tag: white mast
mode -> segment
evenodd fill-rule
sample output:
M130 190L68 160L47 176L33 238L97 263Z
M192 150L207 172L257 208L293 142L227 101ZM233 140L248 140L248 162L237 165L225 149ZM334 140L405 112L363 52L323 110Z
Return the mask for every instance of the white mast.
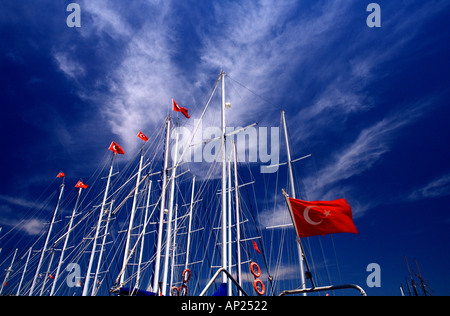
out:
M129 253L130 242L131 236L131 232L133 228L134 219L136 211L137 197L139 189L139 185L141 181L141 175L144 155L143 154L143 146L141 149L140 157L140 161L138 173L136 181L136 186L134 194L133 202L132 207L129 224L126 241L125 250L123 258L122 270L124 271L121 276L120 281L120 285L123 285L125 277L126 271L125 267L127 264Z
M99 234L101 224L108 194L110 184L110 180L112 175L114 159L117 153L113 152L111 162L110 168L107 181L106 187L102 204L100 211L99 218L95 234L93 241L93 245L88 266L88 268L83 289L82 296L87 296L90 282L90 276L93 263L95 255L97 243L97 239ZM94 287L95 289L95 284Z
M171 119L169 115L166 121L166 138L165 153L163 175L163 181L162 186L161 201L159 221L158 235L157 244L156 257L154 278L153 283L153 290L156 294L158 291L158 286L159 280L161 255L162 239L163 227L165 207L165 202L167 182L167 177L169 158L169 150L171 129Z
M242 288L242 279L241 256L241 249L240 222L240 214L239 187L238 183L237 162L237 154L236 143L234 143L233 151L234 167L235 196L236 212L236 232L237 254L237 263L238 283ZM239 295L242 295L241 291L239 291Z
M61 186L59 197L56 205L52 219L42 251L36 271L32 284L30 291L29 296L32 296L36 285L40 270L40 269L42 265L44 256L47 249L48 244L51 234L54 222L55 222L56 215L58 211L60 202L64 189L64 176L63 178L63 182Z
M25 274L26 273L29 261L32 251L32 247L30 247L27 258L24 268L24 270L22 274L16 294L16 296L19 296Z
M222 147L222 189L221 193L222 205L222 268L227 270L227 222L226 187L226 131L225 108L225 73L221 71L222 89L221 114L221 123L222 133L221 137ZM226 274L223 274L222 283L227 283L228 279Z
M39 297L43 295L47 280L49 278L50 272L50 271L54 257L55 253L55 249L53 248L52 247L52 252L49 264L47 270L47 271L44 275L43 283L41 289Z
M289 142L285 117L285 112L281 111L283 127L284 127L284 131L287 151L288 161L288 166L290 181L291 190L291 194L292 198L296 198L294 179L293 174L292 167L292 163L290 151ZM301 275L302 289L306 289L304 267L304 262L303 264L304 258L303 247L302 247L300 238L298 236L297 238L297 242L299 257L300 271ZM304 296L306 296L306 293L304 293Z
M6 271L7 272L6 274L0 290L0 295L2 294L4 287L8 280L10 273L10 272L14 271L12 269L16 256L18 249L16 249L10 266L9 267Z
M178 152L178 146L179 134L176 130L176 137L174 158L173 160L174 164L172 167L170 197L168 218L167 222L166 237L166 241L164 263L164 270L162 288L162 293L165 297L166 291L169 265L170 251L172 244L172 231L173 209L174 203L175 183L175 179L177 166Z
M175 264L176 250L176 238L178 227L178 204L175 204L175 208L174 213L175 211L174 218L174 230L172 248L171 270L171 272L169 287L172 288L173 282L173 277Z
M103 233L103 236L101 245L99 253L99 256L97 264L96 273L95 271L93 286L91 292L91 296L95 296L96 294L96 289L98 289L98 277L100 270L100 269L102 262L103 253L107 235L108 235L108 230L109 224L111 220L111 216L114 202L114 200L112 200L109 207L109 210L104 211L109 213L108 214L105 226Z
M150 180L149 183L147 199L145 212L143 228L142 233L142 238L140 242L140 251L138 265L136 280L136 284L135 287L138 288L140 287L140 281L141 267L144 248L144 243L148 218L148 213L150 202L151 189L152 185L152 180Z
M229 159L228 162L228 193L227 191L228 199L228 215L227 213L228 219L228 255L228 270L231 274L232 270L232 241L231 243L232 237L232 231L231 226L232 222L231 197L231 185L232 187L231 180L231 159ZM228 296L232 296L232 282L228 282Z
M54 277L53 284L51 289L50 296L53 296L54 294L57 282L60 272L61 265L64 263L64 258L69 238L69 237L73 224L74 217L76 213L76 211L78 207L79 201L83 188L80 187L78 193L77 199L70 220L68 230L66 235L65 240L61 253L60 257L55 276Z
M188 228L187 241L186 254L185 269L189 268L188 267L189 262L189 258L191 239L192 224L193 212L193 204L194 200L195 184L196 177L195 175L193 176L192 185L191 198L189 216L189 221Z

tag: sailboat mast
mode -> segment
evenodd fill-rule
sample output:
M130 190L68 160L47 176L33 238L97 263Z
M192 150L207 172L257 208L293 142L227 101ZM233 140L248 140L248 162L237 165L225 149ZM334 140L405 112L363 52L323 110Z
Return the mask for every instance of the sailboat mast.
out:
M292 163L289 143L289 139L287 130L287 126L285 116L285 112L281 111L283 127L284 129L285 139L287 152L289 176L290 179L291 193L292 198L296 198L294 178L293 176ZM305 275L304 270L304 257L303 248L301 244L301 240L298 236L297 242L299 258L300 271L301 275L302 289L306 289ZM303 294L306 296L306 293Z
M93 286L91 292L91 296L95 296L96 294L96 290L98 287L98 276L100 271L105 243L106 243L106 238L108 234L109 222L110 224L114 200L112 200L109 207L109 210L104 211L108 213L108 214L103 234L102 242L100 247L99 256L97 263L96 271L94 275L94 279Z
M222 89L221 114L221 123L222 133L221 137L222 147L222 183L221 187L222 189L221 193L222 207L222 268L227 270L227 216L226 193L226 176L227 178L226 169L226 134L225 105L225 73L221 71ZM222 280L223 284L228 282L227 274L223 274Z
M65 186L64 181L64 176L63 178L63 182L61 185L60 193L58 199L54 212L47 236L42 250L37 268L34 277L30 291L29 296L32 296L36 285L39 274L43 261L44 256L47 249L48 244L51 234L53 226L54 223L56 218L56 214L57 214L64 189Z
M227 215L228 225L228 270L231 274L232 270L232 231L231 227L232 223L231 197L231 185L232 187L231 180L231 159L229 159L228 162L228 190L227 194L228 200L228 213ZM228 296L232 296L232 282L228 282Z
M111 162L110 168L107 181L106 187L102 204L100 211L99 218L96 229L95 236L94 236L92 249L88 266L88 268L83 289L82 296L87 296L90 282L90 276L95 255L97 243L97 239L99 234L101 224L108 194L110 184L110 180L112 175L114 159L117 153L113 152Z
M241 256L241 247L240 224L240 212L239 189L238 181L237 164L237 150L235 142L233 148L234 170L234 181L235 191L236 225L236 234L237 260L237 264L238 282L240 287L242 287L242 279ZM240 290L239 292L239 296L243 296Z
M163 175L163 181L162 186L161 201L159 221L158 234L156 254L155 270L153 284L153 291L157 292L158 290L159 279L161 259L162 238L164 217L165 205L166 190L167 184L167 177L169 158L169 151L171 128L171 119L168 115L166 122L166 136L165 153Z
M121 286L124 282L126 271L125 266L127 265L127 261L129 254L130 241L131 237L131 232L133 228L134 219L136 211L137 197L139 189L139 185L141 181L141 175L143 163L143 147L141 148L139 168L137 177L136 181L136 185L134 194L132 207L127 234L127 236L124 255L123 257L122 270L125 272L121 274L120 282Z
M194 174L192 182L191 201L190 202L189 221L188 226L187 241L186 252L185 269L188 269L189 262L189 258L191 239L192 224L193 214L193 207L195 188L195 183L196 177Z
M140 242L140 251L138 265L136 280L136 284L135 287L139 289L140 283L141 267L143 255L144 248L144 244L146 232L148 217L148 212L150 204L151 189L152 185L152 180L149 181L147 198L145 211L143 228L142 233L142 238Z
M17 296L19 296L22 285L28 265L29 261L32 251L32 247L30 247L27 258L24 268L24 271L22 273L21 280L20 280L16 295Z
M176 250L177 245L176 243L176 239L178 228L178 204L175 204L174 213L174 226L173 230L174 230L173 236L172 249L171 270L170 268L171 273L170 278L169 288L172 288L173 282L173 277L175 264Z
M83 188L80 187L78 193L77 199L70 220L67 234L66 235L64 244L61 253L60 257L55 276L54 277L53 284L51 289L50 296L53 296L55 291L56 286L60 271L61 266L64 261L65 252L67 247L68 242L70 233L73 225L73 222L76 211L78 207L79 201Z
M16 249L10 266L9 267L6 271L7 272L6 274L0 290L0 296L3 292L4 287L8 280L10 273L11 271L12 273L12 268L14 264L15 259L18 251L18 249Z
M176 132L175 151L173 160L174 164L172 167L171 180L170 197L168 217L167 223L166 236L166 243L164 263L164 268L162 288L162 293L165 297L166 293L166 290L168 278L170 251L172 247L172 228L173 214L175 187L175 180L177 167L178 151L178 145L179 135L177 130Z

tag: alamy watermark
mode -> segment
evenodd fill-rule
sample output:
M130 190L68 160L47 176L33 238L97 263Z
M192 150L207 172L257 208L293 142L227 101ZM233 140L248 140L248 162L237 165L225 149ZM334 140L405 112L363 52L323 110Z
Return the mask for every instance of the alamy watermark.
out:
M78 28L81 27L81 8L79 4L75 3L70 3L66 8L67 13L68 12L72 12L67 16L66 22L67 26L71 28L76 27Z
M369 288L375 288L373 287L380 288L381 286L381 268L379 264L375 263L371 263L366 267L366 272L370 272L366 280L366 283Z
M368 16L366 20L366 23L368 27L373 28L375 27L380 28L381 26L381 8L379 4L375 3L371 3L367 6L366 10L367 12L371 12Z
M77 287L81 287L81 269L78 263L71 263L67 266L66 271L69 272L69 273L66 279L66 283L69 288Z
M226 137L225 156L227 161L232 159L233 149L234 143L236 143L237 153L237 162L258 163L263 164L260 168L260 173L273 173L278 171L279 164L280 148L279 143L280 131L280 127L258 127L252 126L244 129L240 127L226 127ZM194 136L192 136L192 132L186 127L177 127L170 137L174 140L178 137L178 150L176 155L174 141L171 149L172 160L175 160L177 154L178 161L183 154L183 156L180 162L202 162L210 163L222 161L222 145L221 138L222 132L221 128L213 126L203 128L202 122L196 119L193 126L199 126Z

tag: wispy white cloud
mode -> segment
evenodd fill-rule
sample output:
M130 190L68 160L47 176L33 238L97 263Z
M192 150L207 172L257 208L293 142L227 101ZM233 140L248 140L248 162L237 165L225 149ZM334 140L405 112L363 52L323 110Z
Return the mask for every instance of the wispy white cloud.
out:
M46 221L40 220L36 218L18 220L13 218L21 213L16 210L19 208L32 209L36 209L44 207L43 205L38 205L36 202L21 198L13 197L10 196L0 195L0 225L12 227L16 230L24 232L31 236L37 235L42 232Z
M450 195L450 174L446 174L442 176L432 180L432 181L421 187L416 189L411 193L409 195L406 199L412 201L420 200L424 199L440 197Z
M306 63L311 61L315 50L319 49L322 44L329 41L330 31L348 8L348 4L342 1L338 1L318 7L314 15L293 19L294 15L302 11L302 4L297 1L287 1L235 2L223 1L215 5L214 15L219 23L207 33L201 32L203 45L201 56L203 67L224 69L232 77L244 83L247 87L270 100L275 100L284 94L293 94L286 89ZM243 103L243 106L230 112L231 120L245 116L245 111L251 101L252 107L265 108L266 111L259 111L259 115L267 112L270 117L276 109L247 92L241 92L237 94L232 92L229 98L234 102Z
M10 205L22 207L30 209L31 208L36 208L39 206L33 201L31 201L26 199L8 196L4 195L0 195L0 201L2 201L7 204Z
M304 180L309 184L306 189L308 197L319 197L325 199L333 199L338 197L351 195L349 188L340 184L341 181L348 179L361 174L369 170L382 160L384 155L392 150L392 146L399 136L402 129L415 122L433 108L436 98L431 97L426 100L421 100L410 105L401 107L392 112L380 121L369 127L362 130L357 138L337 152L326 166L319 170L316 175L310 177ZM370 206L359 203L358 212L362 213L369 209Z
M43 230L45 227L46 222L38 219L30 219L19 221L14 220L10 218L4 218L0 219L0 225L5 226L13 227L15 230L27 233L28 235L33 236L39 235ZM3 213L4 208L0 207Z
M70 57L68 53L59 52L55 52L57 53L54 53L54 57L58 64L58 66L63 73L69 77L73 79L76 79L85 75L85 69L83 65L74 59Z
M99 1L85 1L81 3L83 13L91 23L84 24L80 30L85 42L92 43L99 55L108 56L110 59L96 81L78 81L78 95L84 99L95 104L99 110L101 117L97 120L98 124L106 125L112 133L118 136L118 140L129 151L134 151L140 142L136 136L139 130L149 131L163 119L165 114L169 113L171 99L176 91L182 90L180 86L183 79L177 78L181 71L173 64L172 59L175 49L172 44L173 34L169 20L170 15L171 1L146 1L130 4L101 0ZM86 72L86 66L77 61L73 55L66 51L66 47L55 47L53 54L60 70L72 79L81 79ZM141 16L142 12L150 12L149 18L143 19L137 23L133 17L134 13ZM116 51L112 54L109 50L111 46L111 41L115 43L114 47ZM72 45L70 50L77 50ZM87 64L92 61L84 60Z

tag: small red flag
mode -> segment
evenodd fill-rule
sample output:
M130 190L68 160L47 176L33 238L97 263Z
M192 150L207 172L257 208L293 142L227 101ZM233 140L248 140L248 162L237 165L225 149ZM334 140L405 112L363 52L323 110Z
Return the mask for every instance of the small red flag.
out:
M88 187L89 186L85 184L81 181L79 181L75 186L75 188L80 188L87 189Z
M256 251L260 254L261 254L261 252L258 247L256 241L253 241L253 246Z
M299 237L306 237L338 233L353 233L358 234L358 231L353 221L352 211L350 206L345 199L341 199L333 201L317 201L309 202L291 198L289 199L292 209L294 223L296 227Z
M48 277L53 280L54 280L54 276L51 274L50 273Z
M64 178L65 176L66 175L62 172L60 172L57 176L57 178Z
M188 114L188 109L180 106L172 99L173 106L173 110L177 112L181 112L188 120L190 117Z
M149 139L147 136L140 131L137 136L144 141L147 142Z
M110 146L109 149L110 150L114 152L115 153L123 155L125 154L124 150L115 142L113 141Z

